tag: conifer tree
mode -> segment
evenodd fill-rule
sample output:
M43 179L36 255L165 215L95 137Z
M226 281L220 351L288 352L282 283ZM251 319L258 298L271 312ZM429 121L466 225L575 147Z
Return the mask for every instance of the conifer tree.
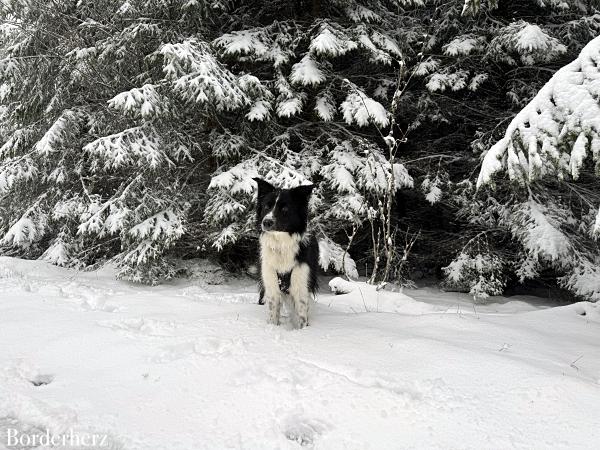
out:
M317 182L311 207L313 230L321 241L321 266L352 275L372 275L377 258L387 269L376 276L404 280L413 271L428 272L447 267L450 281L480 296L501 292L512 277L535 278L541 272L522 248L521 230L499 222L501 215L523 213L523 209L509 209L514 192L500 183L496 191L475 188L480 157L500 138L502 130L559 68L574 57L600 30L598 2L511 0L500 2L449 2L410 0L277 0L269 2L225 0L165 0L73 1L7 0L0 5L0 234L2 253L46 259L56 264L82 267L115 260L123 278L152 283L174 275L173 258L218 255L223 259L251 262L256 239L252 215L255 187L251 179L259 175L280 186ZM598 205L586 164L576 164L579 180L550 189L559 208L538 204L543 217L553 220L547 209L579 219L587 209L565 201L565 186L576 189L582 204ZM590 296L567 282L575 292Z

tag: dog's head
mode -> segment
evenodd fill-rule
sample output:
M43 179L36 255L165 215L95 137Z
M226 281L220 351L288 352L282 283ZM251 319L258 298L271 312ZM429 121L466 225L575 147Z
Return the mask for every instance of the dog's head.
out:
M254 178L258 185L257 210L257 223L259 230L264 232L275 231L294 233L305 233L308 219L308 204L314 185L304 185L291 189L279 189L267 182L259 178Z

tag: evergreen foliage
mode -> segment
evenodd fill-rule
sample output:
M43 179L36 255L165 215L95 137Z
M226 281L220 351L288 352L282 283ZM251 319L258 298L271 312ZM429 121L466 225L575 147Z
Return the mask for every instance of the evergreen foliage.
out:
M528 166L536 176L516 190L496 177L497 190L475 189L480 158L500 139L507 123L530 102L558 68L573 59L600 30L599 2L509 0L503 2L399 0L276 0L267 2L226 0L163 0L75 1L7 0L0 4L0 241L2 253L45 259L59 265L84 267L114 260L123 278L152 284L175 275L174 258L212 255L245 264L252 262L255 237L253 217L254 175L288 188L309 180L317 183L311 204L313 229L320 241L322 267L350 275L371 275L376 258L389 259L394 270L383 277L405 282L417 272L435 273L445 266L448 283L482 296L501 292L511 280L537 278L546 260L572 291L587 298L598 298L575 281L573 273L597 273L597 261L585 256L581 263L555 264L573 249L596 245L593 234L564 248L537 249L549 228L564 235L589 226L598 209L597 182L585 156L594 151L591 140L576 139L568 169L571 178L554 179L545 161ZM374 256L372 250L390 238L398 251ZM387 213L385 198L393 199L394 209Z

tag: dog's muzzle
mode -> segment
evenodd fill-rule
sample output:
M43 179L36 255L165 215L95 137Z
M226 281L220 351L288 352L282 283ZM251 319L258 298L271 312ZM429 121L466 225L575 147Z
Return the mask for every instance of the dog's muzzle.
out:
M265 231L270 231L273 229L275 222L273 219L274 218L266 217L265 217L262 222L262 230Z

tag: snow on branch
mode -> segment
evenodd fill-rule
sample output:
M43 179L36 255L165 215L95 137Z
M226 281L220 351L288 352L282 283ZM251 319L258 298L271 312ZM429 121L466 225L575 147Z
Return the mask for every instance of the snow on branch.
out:
M184 228L181 217L172 209L166 209L145 219L128 230L129 235L139 240L143 240L148 239L154 241L162 240L170 242L179 238L184 232Z
M83 150L99 160L100 162L94 162L92 169L97 170L101 162L104 169L105 170L116 169L125 166L133 166L148 167L155 169L164 162L167 158L162 149L163 147L160 138L157 133L152 127L146 126L141 126L128 129L118 133L100 138L84 146Z
M474 15L478 13L481 8L481 0L464 0L463 8L461 14L464 15ZM486 0L486 7L489 9L493 9L497 8L498 4L498 0Z
M511 65L519 65L514 56L515 54L519 55L520 63L524 65L533 65L537 63L549 62L554 60L567 51L567 47L554 37L553 37L537 25L529 23L523 20L519 20L510 24L499 30L497 36L493 38L489 45L487 56L495 60Z
M24 249L28 248L34 243L40 240L43 236L46 230L47 224L47 217L38 210L40 209L35 207L28 210L10 227L6 233L0 240L0 244L15 247L20 247Z
M73 137L75 133L79 130L81 122L86 117L81 111L69 110L65 110L61 115L52 125L34 147L37 152L46 156L53 152L57 151L61 145Z
M341 30L335 28L330 24L326 23L321 26L317 35L313 37L309 46L310 51L318 55L334 57L341 56L354 49L358 48L358 44L354 41L345 33Z
M443 47L444 54L450 56L464 56L481 51L485 46L485 38L481 36L469 35L463 35L455 38Z
M327 92L324 92L317 97L315 101L315 107L314 109L322 120L326 122L333 120L336 112L336 107L333 99L331 94Z
M353 21L357 23L368 22L366 23L375 22L380 22L382 19L380 15L362 5L358 4L354 4L345 8L345 12L348 17Z
M401 59L402 53L396 41L392 38L376 31L370 33L363 27L358 27L358 41L361 47L369 52L371 61L386 65L391 65L394 58Z
M23 181L31 181L37 176L38 171L34 162L30 157L22 157L8 158L1 162L0 163L0 194L3 194L7 192L17 183Z
M246 118L250 121L261 121L270 119L270 113L273 107L272 103L274 99L274 97L270 90L262 84L260 80L256 77L248 74L244 74L239 79L239 84L243 91L251 98L253 102L248 113L246 114Z
M600 37L596 37L584 48L577 59L558 71L554 75L532 100L510 123L504 137L493 146L485 155L477 184L481 186L491 181L493 175L501 171L507 171L510 179L525 184L547 175L557 175L560 179L570 175L576 180L586 159L591 157L599 168L600 161Z
M277 103L276 112L279 117L289 118L297 115L301 113L303 108L304 102L306 101L307 97L306 93L295 91L289 84L285 78L280 74L276 83L276 86L279 92L279 95L277 99Z
M301 61L293 65L290 77L292 83L305 85L303 86L317 85L325 80L325 75L319 67L317 62L312 58L310 54L306 54L301 60Z
M165 58L165 65L163 69L167 77L172 81L174 90L180 94L185 100L202 104L208 103L215 106L218 111L235 110L249 104L250 100L244 91L240 88L238 78L223 66L211 53L208 45L193 39L188 39L181 43L173 44L166 44L161 47L160 52Z
M378 196L387 189L391 170L394 170L394 180L396 189L412 187L414 182L404 165L395 162L392 166L379 149L375 146L359 140L358 142L342 141L331 152L329 156L330 163L322 166L319 172L327 185L337 193L334 201L326 214L327 218L334 218L350 222L360 221L365 217L367 212L365 196Z
M324 236L318 240L319 248L319 264L326 272L331 266L338 273L345 273L349 278L358 279L359 275L357 270L356 263L344 249L329 238Z
M161 115L167 110L166 99L158 94L154 85L150 84L146 84L140 88L135 88L121 93L112 98L108 103L111 108L118 110L136 117L140 116L144 119L150 119Z
M388 126L390 121L386 110L382 104L371 98L361 91L357 87L353 86L353 91L347 96L345 100L340 106L342 112L345 120L349 125L356 124L362 127L373 123L382 128Z
M276 23L269 27L235 31L224 34L212 42L213 46L224 56L242 61L267 61L272 63L274 68L278 68L288 63L294 57L294 53L290 46L293 37L288 33L287 29Z

